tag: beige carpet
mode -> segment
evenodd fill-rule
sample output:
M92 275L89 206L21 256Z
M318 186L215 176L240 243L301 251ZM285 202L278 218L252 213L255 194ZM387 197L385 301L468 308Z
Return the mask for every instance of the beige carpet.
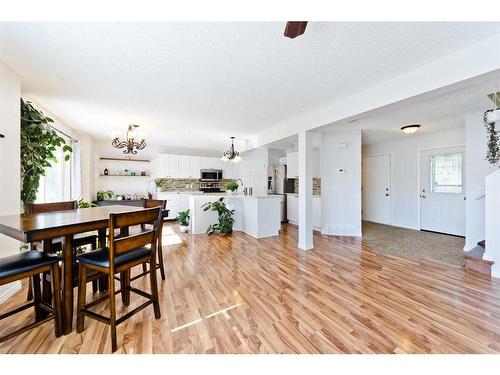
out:
M464 238L415 230L401 228L368 222L363 222L363 240L374 250L384 254L401 256L424 257L429 258L453 265L463 266L464 262L463 257Z

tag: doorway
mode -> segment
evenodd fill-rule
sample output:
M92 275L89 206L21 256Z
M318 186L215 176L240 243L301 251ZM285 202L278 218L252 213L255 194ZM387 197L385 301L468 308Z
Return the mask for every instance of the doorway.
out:
M464 181L465 161L465 157L464 147L452 147L421 151L420 156L420 228L424 230L460 236L465 236L465 186Z
M391 193L390 189L391 179L391 156L387 154L362 157L362 216L363 220L382 224L391 224Z

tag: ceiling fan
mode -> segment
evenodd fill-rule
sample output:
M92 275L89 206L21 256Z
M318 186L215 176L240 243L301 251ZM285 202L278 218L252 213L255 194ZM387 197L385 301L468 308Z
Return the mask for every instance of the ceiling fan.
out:
M303 34L304 33L308 22L306 21L288 21L285 28L284 32L284 36L292 39L297 37Z

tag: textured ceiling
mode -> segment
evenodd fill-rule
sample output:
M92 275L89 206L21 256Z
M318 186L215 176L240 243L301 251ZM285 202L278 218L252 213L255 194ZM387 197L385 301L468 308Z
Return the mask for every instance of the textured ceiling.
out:
M4 23L0 25L0 58L21 75L23 92L32 97L71 126L84 130L99 138L106 138L113 129L124 129L129 122L140 123L152 143L168 146L192 147L219 150L227 146L227 137L234 135L241 139L251 137L266 131L270 126L322 106L341 97L357 92L472 44L500 31L500 23L362 23L310 22L304 35L292 40L283 37L284 23L267 22L263 23Z

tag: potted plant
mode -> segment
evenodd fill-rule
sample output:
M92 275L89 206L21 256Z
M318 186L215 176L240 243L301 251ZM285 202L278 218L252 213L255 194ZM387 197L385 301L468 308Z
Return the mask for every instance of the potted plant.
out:
M156 178L155 180L154 178L155 187L156 185L156 190L157 192L161 192L162 185L164 180L163 178Z
M57 163L56 150L60 147L64 156L63 160L68 161L73 148L60 136L52 126L55 121L51 118L46 116L39 110L34 107L31 102L21 99L20 106L21 115L20 134L21 172L21 199L25 205L34 203L39 186L41 177L45 175L46 168L50 167Z
M206 233L209 235L216 233L227 235L232 233L234 221L234 214L235 210L228 208L224 201L224 197L222 197L215 201L206 203L201 207L206 211L211 210L218 213L218 223L208 226Z
M189 209L184 211L179 211L176 220L178 221L180 230L183 233L187 233L189 229L190 210Z
M97 194L97 200L100 201L113 199L115 196L113 191L109 190L107 191L98 191Z
M228 194L234 195L239 187L239 186L236 182L232 181L225 184L226 191L227 189Z
M82 197L77 203L78 203L78 208L86 208L97 207L97 205L91 201L84 200Z

